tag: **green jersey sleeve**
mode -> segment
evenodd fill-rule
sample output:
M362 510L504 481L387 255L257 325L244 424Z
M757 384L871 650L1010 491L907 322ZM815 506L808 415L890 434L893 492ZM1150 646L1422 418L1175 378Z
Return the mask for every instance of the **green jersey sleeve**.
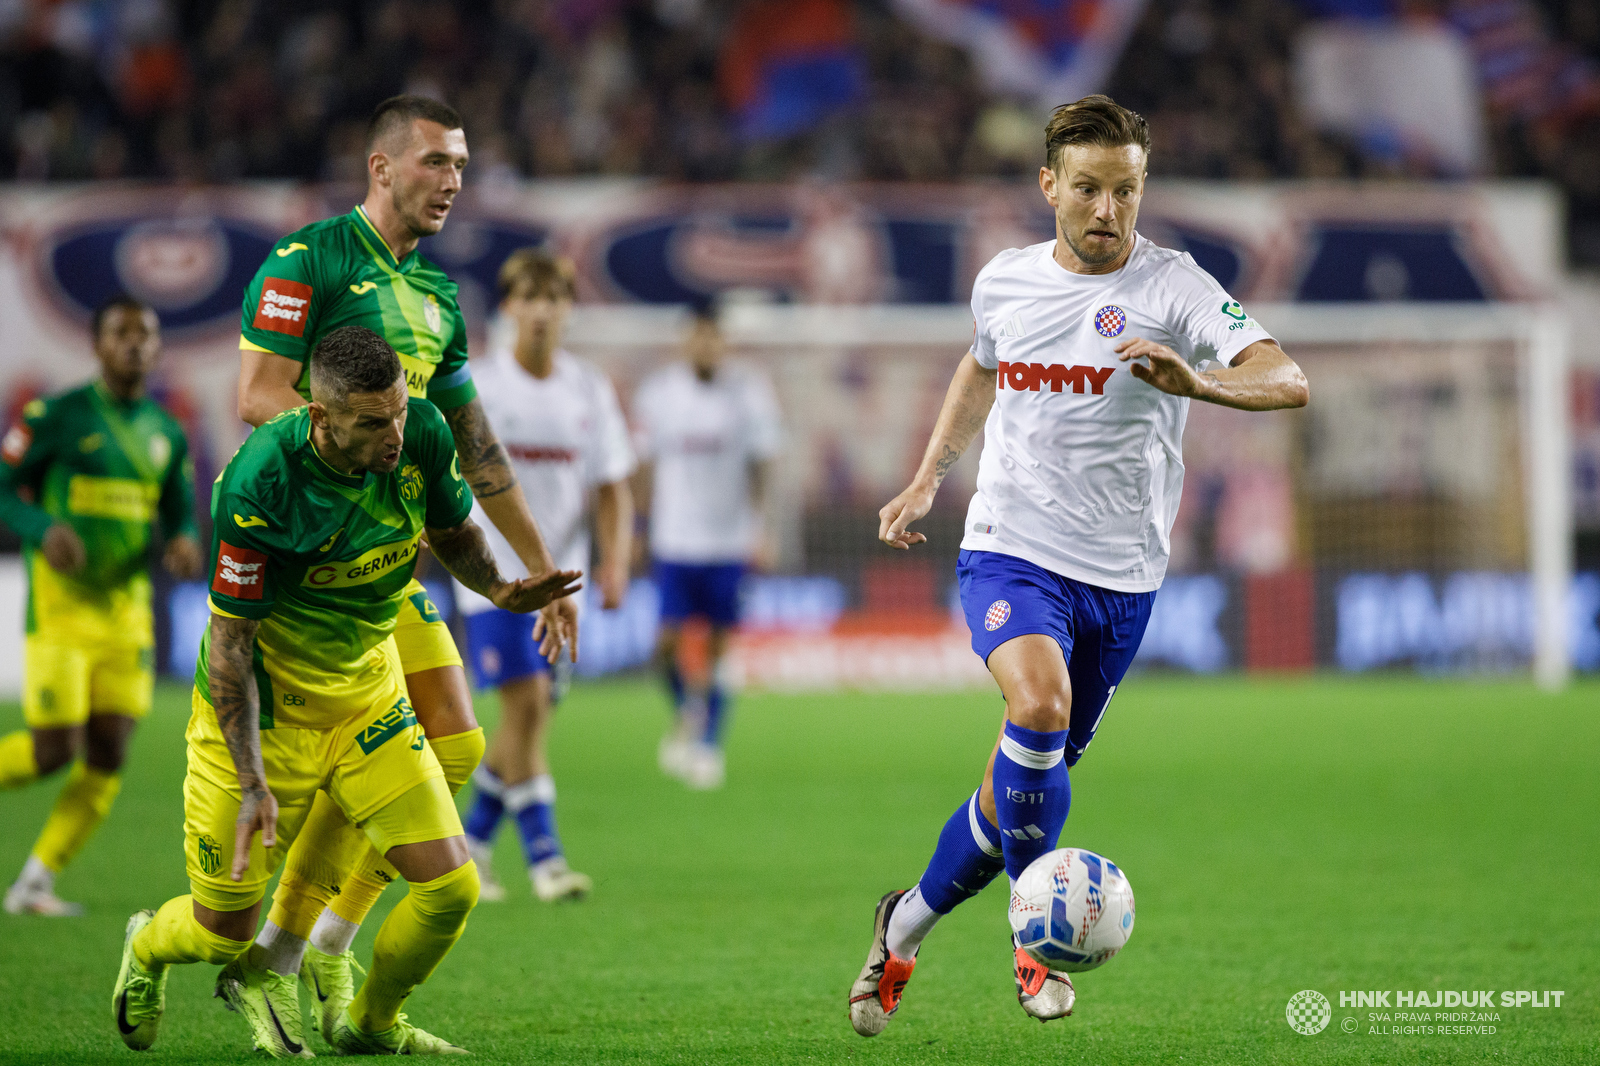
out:
M174 453L168 466L162 487L159 508L163 533L169 538L181 535L195 537L197 532L194 510L194 462L188 452L186 436L176 426L171 438L174 442Z
M315 324L322 302L332 295L322 283L315 251L295 233L280 240L258 270L246 290L242 310L241 339L248 346L305 362L317 333Z
M425 526L437 529L447 529L460 525L471 513L473 497L465 480L461 477L453 435L439 410L429 401L411 401L406 436L416 444L408 449L418 462L426 493Z
M0 521L12 529L28 545L38 545L54 520L43 508L23 498L19 490L26 489L31 495L37 492L45 471L55 455L58 436L50 402L36 398L25 406L17 423L12 426L0 443L0 505Z
M466 324L458 305L452 302L449 313L455 327L450 340L443 350L439 364L428 386L427 398L441 410L449 410L465 405L477 396L468 361Z
M213 511L212 566L210 598L214 608L229 615L256 620L264 619L271 614L276 600L279 565L274 558L284 550L271 531L274 527L263 517L268 510L244 494L236 491L224 482L217 495Z

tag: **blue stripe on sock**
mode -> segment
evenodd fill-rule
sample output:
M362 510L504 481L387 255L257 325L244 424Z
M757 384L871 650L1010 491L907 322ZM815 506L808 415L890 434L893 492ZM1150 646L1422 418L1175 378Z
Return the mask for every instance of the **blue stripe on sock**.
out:
M974 796L962 802L942 829L935 851L919 883L922 897L936 913L947 914L957 905L976 894L989 884L1004 866L1002 859L989 855L978 843L973 832ZM979 829L995 849L1001 846L999 831L977 811Z
M503 802L500 798L480 789L475 789L474 801L468 813L464 826L466 834L473 839L487 844L492 841L505 810Z
M556 828L553 804L534 802L517 811L515 815L527 862L531 866L562 854L562 848Z

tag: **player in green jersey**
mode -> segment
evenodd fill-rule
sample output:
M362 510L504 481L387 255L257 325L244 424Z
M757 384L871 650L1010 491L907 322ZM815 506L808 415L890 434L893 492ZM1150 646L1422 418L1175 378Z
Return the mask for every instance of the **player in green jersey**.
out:
M500 576L483 534L470 518L472 498L458 468L453 438L437 407L408 397L400 361L380 336L359 326L332 331L317 347L311 378L313 402L270 419L246 440L214 486L210 621L197 664L184 791L184 847L191 892L130 919L112 1005L119 1034L130 1047L145 1049L156 1040L170 965L204 961L224 964L218 992L249 1021L258 1046L275 1056L306 1056L294 976L265 968L265 950L251 943L265 886L298 833L320 790L409 883L409 892L382 925L367 980L333 1027L330 1044L344 1054L445 1054L462 1050L409 1024L398 1008L457 941L478 895L478 879L439 760L417 724L392 637L423 538L453 576L508 611L529 613L565 592L576 571L508 582Z
M98 380L51 398L30 401L0 447L0 520L22 537L29 589L25 612L25 729L0 738L0 788L16 788L73 763L72 771L21 874L5 896L5 911L63 916L82 912L54 895L54 879L105 817L118 791L128 738L151 704L154 649L148 560L153 520L159 517L166 538L165 565L177 578L195 577L201 564L193 513L193 470L180 424L143 393L160 350L159 322L150 307L122 297L99 309L92 322L93 348L102 368Z
M459 191L468 155L460 118L447 106L421 97L397 97L378 106L368 130L368 194L352 212L305 227L280 239L246 292L241 329L240 416L254 425L305 402L314 362L307 357L321 337L342 325L359 324L381 334L398 352L411 396L437 406L452 432L462 475L532 575L551 573L555 565L538 532L506 457L481 408L467 366L467 334L452 281L416 249L420 238L439 232ZM324 796L309 818L299 844L289 857L260 939L277 972L298 972L323 1006L320 1024L326 1036L352 993L349 947L365 915L395 875ZM395 636L414 710L454 789L461 787L482 758L483 744L458 650L419 582L408 590ZM576 607L563 598L542 612L543 649L552 660L565 642L576 656Z

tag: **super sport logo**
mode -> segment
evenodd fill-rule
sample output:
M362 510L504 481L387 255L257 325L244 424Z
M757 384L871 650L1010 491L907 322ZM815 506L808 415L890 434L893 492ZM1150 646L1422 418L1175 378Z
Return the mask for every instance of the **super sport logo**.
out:
M290 280L268 277L264 281L253 324L254 328L278 332L297 337L303 337L313 291L312 286Z
M1093 395L1102 395L1105 383L1114 372L1114 367L1073 366L1067 367L1058 364L1046 365L1035 363L1003 362L998 363L997 388L1003 390L1040 392L1048 382L1050 392L1060 393L1069 385L1073 393L1084 394L1087 387Z
M267 558L264 553L245 548L240 548L223 541L219 547L217 563L212 586L212 591L239 599L261 600L263 594L263 583L264 569Z

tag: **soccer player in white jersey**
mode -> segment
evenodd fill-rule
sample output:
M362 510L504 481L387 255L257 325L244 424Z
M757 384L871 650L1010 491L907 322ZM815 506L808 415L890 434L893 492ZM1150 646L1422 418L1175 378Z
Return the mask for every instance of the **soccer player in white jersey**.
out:
M587 523L592 498L599 553L597 576L604 608L620 606L628 584L633 508L628 480L635 464L614 386L598 368L560 348L563 326L573 303L575 271L570 261L531 247L511 254L499 272L500 312L516 325L512 347L495 351L475 374L486 416L509 456L532 513L555 558L575 561L588 570L590 547ZM556 792L546 753L546 735L555 694L553 663L539 654L542 624L504 610L457 583L457 602L466 617L470 661L479 687L498 687L503 715L474 781L476 796L465 823L468 846L480 870L485 901L505 898L491 871L492 840L502 816L509 813L518 827L535 896L546 903L585 895L592 879L568 867L557 830L554 812ZM486 532L498 566L521 574L519 558L497 531Z
M982 889L1003 867L1013 883L1033 859L1055 848L1070 805L1069 769L1083 755L1140 641L1168 561L1170 532L1182 487L1181 435L1191 398L1251 411L1304 406L1310 391L1297 364L1189 255L1156 246L1134 231L1150 153L1146 121L1102 95L1057 108L1047 126L1040 186L1057 219L1055 240L999 253L979 274L973 286L974 342L955 373L922 463L911 485L880 511L880 540L904 551L927 539L907 527L928 512L941 480L982 427L985 444L956 574L972 641L1006 698L1005 721L978 790L960 804L940 834L932 859L917 885L879 900L867 961L849 995L852 1025L865 1037L881 1032L897 1008L924 938L941 916ZM1070 1014L1075 994L1068 976L1035 963L1012 943L1018 1000L1028 1015L1045 1020Z
M724 360L726 343L713 310L696 310L686 345L687 359L661 368L642 383L634 399L635 438L650 488L650 544L661 601L657 661L672 696L677 728L663 739L660 752L661 769L697 789L713 789L724 783L725 765L722 745L728 700L723 666L730 636L739 621L740 585L747 566L762 553L764 498L781 433L777 405L769 378L753 366ZM677 663L681 627L692 616L708 622L709 682L702 693L691 693Z

